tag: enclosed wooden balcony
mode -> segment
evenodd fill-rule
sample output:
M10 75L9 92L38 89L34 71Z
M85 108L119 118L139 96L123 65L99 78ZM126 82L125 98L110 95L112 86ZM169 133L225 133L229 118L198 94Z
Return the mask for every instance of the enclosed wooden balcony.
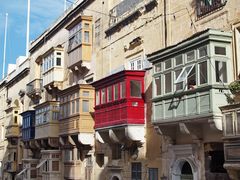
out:
M94 117L95 119L95 131L97 132L96 137L100 142L109 141L109 136L114 142L118 142L124 139L127 139L135 141L139 141L143 140L144 128L143 130L144 120L144 78L145 72L143 71L125 70L112 75L111 75L93 83L96 91L96 100Z
M57 101L48 101L36 106L35 107L35 116L36 114L35 121L36 119L35 126L35 139L39 140L44 139L53 138L58 138L59 130L59 125L58 121L59 117L59 102ZM46 143L50 143L48 139Z
M60 116L60 132L59 130L60 135L68 135L82 133L93 133L93 126L94 122L92 116L94 101L94 89L91 85L83 84L81 85L76 85L71 87L64 90L59 94L60 100L60 107L61 111Z
M42 87L42 79L34 79L34 80L27 84L27 95L31 98L35 98L33 97L37 98L41 97Z
M77 17L72 23L71 21L67 28L69 31L69 35L68 60L68 65L67 63L68 68L72 70L72 71L79 70L83 67L83 66L88 68L90 60L91 62L92 46L92 17L88 16L79 16L81 17Z
M17 124L15 125L10 125L6 127L6 132L5 137L8 138L18 137L20 134L20 130L18 125Z

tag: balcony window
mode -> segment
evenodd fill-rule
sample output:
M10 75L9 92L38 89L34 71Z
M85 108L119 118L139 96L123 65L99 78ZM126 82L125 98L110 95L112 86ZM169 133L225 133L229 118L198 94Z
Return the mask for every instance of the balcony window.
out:
M119 88L118 84L116 84L113 86L114 90L114 100L118 100L119 96Z
M222 83L226 83L227 81L227 71L226 62L220 61L215 61L215 68L216 82Z
M82 112L89 112L89 101L87 100L83 100L82 103Z
M200 58L204 57L208 55L207 48L207 46L202 46L204 47L200 47L198 53L199 51L199 58Z
M214 48L216 56L217 55L221 55L225 56L226 54L226 47L215 46Z
M132 167L131 172L132 180L141 180L142 178L141 179L142 170L142 166L140 162L135 162L137 163L132 163Z
M155 80L156 93L157 97L159 95L161 95L161 75L160 77L156 77Z
M227 1L228 0L197 0L197 16L200 17L211 13L219 9L225 5Z
M161 72L162 69L161 64L161 63L156 64L154 67L155 67L154 71L155 69L155 73Z
M101 19L100 18L96 20L95 23L95 41L97 45L100 45L101 40L100 42L101 30Z
M110 102L113 100L113 93L112 86L111 86L107 88L107 101Z
M56 60L56 64L57 66L61 66L61 58L58 57Z
M65 162L70 161L74 160L73 159L73 150L69 149L66 149L64 154L64 158Z
M195 64L189 66L187 66L183 68L181 72L176 79L175 84L179 84L178 83L186 81L186 78L189 82L191 80L195 80L195 78L193 79L194 74L195 76Z
M179 55L175 57L175 65L178 66L183 64L183 56L181 55Z
M130 83L130 93L131 97L141 97L141 82L139 81L131 80Z
M179 82L175 84L176 91L184 89L183 88L183 82ZM175 71L175 77L177 80L177 78L180 74L182 70L183 69L179 69Z
M172 67L172 63L171 59L169 59L165 61L165 70L170 69Z
M232 114L226 114L225 117L225 135L234 135L234 127L233 118Z
M170 72L166 74L165 73L164 79L165 77L165 93L170 93L172 90L172 73Z
M186 53L187 62L191 62L191 61L195 60L195 51L193 50L194 51L190 51Z
M129 61L130 70L142 70L143 68L142 60L142 56L137 56L139 57L134 58Z
M84 31L84 41L85 43L89 43L90 41L90 36L89 38L90 34L89 31Z
M126 83L125 82L121 82L120 85L120 98L122 99L126 97Z
M158 168L149 168L149 180L158 180Z
M199 63L199 67L200 75L199 73L200 79L200 85L203 84L207 83L208 81L208 75L207 71L208 73L207 65L207 61L203 61L205 62Z
M100 103L100 92L98 91L96 91L96 105L99 105Z
M101 104L107 103L106 102L106 91L107 90L103 89L101 91Z
M71 51L72 50L82 43L82 24L80 21L80 23L74 26L69 32L69 44L68 51Z

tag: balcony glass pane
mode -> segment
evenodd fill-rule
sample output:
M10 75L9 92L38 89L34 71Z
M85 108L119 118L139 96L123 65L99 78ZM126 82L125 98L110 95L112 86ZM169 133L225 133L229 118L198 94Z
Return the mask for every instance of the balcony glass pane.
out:
M172 91L172 76L170 71L169 73L165 74L165 93L168 93Z
M227 69L226 62L220 61L215 61L215 68L216 82L225 83L227 82Z
M203 57L207 56L208 52L207 54L207 46L203 46L205 47L200 47L199 50L199 56L200 58Z
M114 100L118 100L119 96L119 93L118 84L115 84L114 87Z
M101 91L101 104L107 103L106 102L106 91L107 90L103 89Z
M89 112L89 101L87 100L83 100L82 103L82 112Z
M176 57L175 58L175 65L177 66L183 64L183 57L184 56L180 55Z
M187 58L187 62L193 61L195 59L195 55L194 51L189 51L191 52L186 53Z
M155 85L156 89L155 89L157 97L159 95L161 95L161 75L160 77L156 77L155 80Z
M140 81L132 80L130 82L130 93L131 97L141 97L141 82Z
M121 82L120 85L120 97L121 99L126 97L126 86L125 82Z
M184 89L183 88L183 82L180 82L175 84L176 88L176 91ZM183 69L179 69L175 71L175 78L177 78L180 74L182 70Z
M233 135L234 134L233 123L233 119L232 114L226 114L225 117L225 126L226 124L225 129L225 135Z
M207 83L208 79L208 75L207 71L208 73L207 68L207 61L201 63L199 64L199 68L200 72L199 70L200 75L199 73L200 79L200 84L204 84Z
M169 59L165 61L165 70L168 69L172 67L172 63L171 59Z
M111 102L113 98L113 93L112 86L111 86L107 88L107 96L108 102Z
M100 103L100 92L98 91L96 91L96 105L99 105Z

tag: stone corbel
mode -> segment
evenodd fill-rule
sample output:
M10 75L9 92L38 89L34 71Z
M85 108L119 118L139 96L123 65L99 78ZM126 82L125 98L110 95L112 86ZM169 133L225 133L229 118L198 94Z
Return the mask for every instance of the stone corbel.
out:
M218 117L209 118L208 121L209 124L211 129L214 130L222 131L223 130L222 127L222 116L218 116Z
M200 126L193 125L188 123L179 123L180 132L184 134L187 134L191 136L193 140L198 140L202 138L202 134L201 129L202 126L198 127Z

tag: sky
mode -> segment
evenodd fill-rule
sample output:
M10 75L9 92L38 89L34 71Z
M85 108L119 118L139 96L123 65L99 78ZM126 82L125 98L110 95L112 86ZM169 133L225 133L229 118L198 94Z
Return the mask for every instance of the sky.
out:
M5 21L6 13L8 13L7 39L6 52L6 58L5 75L7 71L7 64L15 64L17 57L26 55L26 40L27 8L27 4L28 0L0 0L0 80L2 76L3 63L4 41L4 37ZM35 39L45 31L64 11L64 0L31 0L30 23L30 35L29 40L31 41ZM71 5L68 1L67 6Z

